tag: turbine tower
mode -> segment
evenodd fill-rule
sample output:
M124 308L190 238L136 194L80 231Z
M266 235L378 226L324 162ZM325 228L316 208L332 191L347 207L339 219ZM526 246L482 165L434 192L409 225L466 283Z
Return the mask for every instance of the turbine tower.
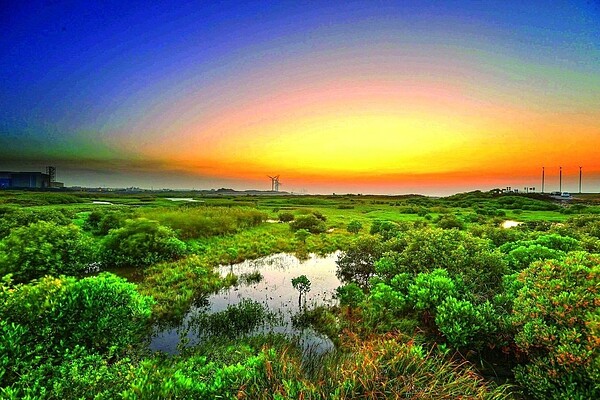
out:
M579 192L581 195L582 191L582 166L579 166Z
M543 195L544 192L545 175L545 169L546 168L542 167L542 189L541 191Z
M560 166L559 169L559 192L563 193L562 192L562 166Z

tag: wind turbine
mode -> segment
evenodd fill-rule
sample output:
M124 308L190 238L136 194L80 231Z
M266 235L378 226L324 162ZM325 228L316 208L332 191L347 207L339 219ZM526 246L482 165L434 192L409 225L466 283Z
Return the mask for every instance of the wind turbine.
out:
M271 186L271 191L279 191L279 187L281 184L279 181L280 174L276 176L268 176L271 180L272 188Z

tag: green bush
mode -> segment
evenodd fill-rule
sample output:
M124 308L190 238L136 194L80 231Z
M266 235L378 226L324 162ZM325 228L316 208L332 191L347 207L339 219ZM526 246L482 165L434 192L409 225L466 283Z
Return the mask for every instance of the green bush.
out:
M556 399L571 398L591 399L600 397L600 345L600 298L597 291L600 286L600 256L583 253L575 253L562 260L549 260L536 262L521 272L519 279L523 286L519 290L513 306L513 325L516 330L515 341L519 349L527 355L529 363L516 369L516 378L537 398L552 398Z
M281 212L283 213L279 213L278 218L280 222L290 222L294 220L294 214L290 212Z
M410 235L405 235L405 245L400 247L401 251L385 253L385 265L380 265L379 269L384 269L387 277L402 273L407 273L415 275L422 272L430 272L439 268L447 270L449 274L460 286L461 291L478 301L493 297L500 289L502 281L502 277L508 270L501 253L494 249L490 242L474 237L468 233L453 229L448 230L436 229L422 229L412 231Z
M456 296L457 292L454 281L450 278L447 271L443 269L437 269L429 273L421 273L415 278L413 283L408 286L408 299L414 308L421 311L426 310L433 311L447 298L451 296Z
M296 231L301 229L305 229L314 234L322 233L326 231L326 226L324 222L312 214L300 216L290 223L290 227L292 231Z
M14 208L4 210L0 219L0 238L7 237L13 228L25 227L33 223L44 221L53 223L57 225L68 225L72 223L71 217L67 211L54 209L34 210L22 209Z
M96 210L93 210L88 216L83 226L84 229L98 235L104 236L108 234L111 229L116 229L122 227L127 219L133 216L132 212Z
M161 226L158 222L141 218L134 220L128 220L122 228L111 230L103 242L103 264L112 267L134 267L143 268L159 262L176 260L184 256L186 252L186 244L175 237L175 233L167 227Z
M435 221L438 227L444 229L457 229L462 230L465 226L464 222L459 219L454 215L449 214L445 214L447 215L442 215Z
M46 277L32 283L13 286L5 282L0 287L0 328L2 335L0 341L0 362L8 373L0 376L0 386L7 386L15 382L23 375L47 361L53 365L60 364L65 356L79 346L89 352L113 357L125 353L130 347L140 343L140 338L145 331L151 313L152 299L138 294L135 285L108 273L104 273L97 276L79 280L72 277Z
M94 254L92 241L82 234L76 225L61 226L51 222L40 221L26 227L22 227L12 230L10 235L3 239L0 243L0 275L12 273L15 281L24 282L47 275L77 275L83 273L93 260Z
M516 271L520 271L529 266L534 261L549 259L561 259L567 254L559 250L555 250L538 244L534 244L527 246L521 246L510 251L506 257L509 266Z
M374 220L371 226L370 234L380 234L384 240L388 240L392 238L397 236L400 232L408 230L408 227L400 225L394 222L388 221Z
M468 346L480 349L483 345L488 343L488 339L496 332L498 316L489 302L483 303L479 305L474 305L468 301L458 300L453 297L448 297L437 307L436 312L435 322L438 328L452 346L459 348Z
M339 299L341 306L356 307L365 299L365 295L361 288L355 283L349 283L347 284L336 288L336 297Z
M362 228L362 224L358 221L350 221L352 222L348 223L347 230L348 232L356 234L359 233Z
M12 386L0 388L0 396L5 399L88 399L107 400L120 398L122 392L128 388L129 379L128 375L131 368L131 360L127 358L116 360L88 352L85 348L78 346L66 352L57 360L41 360L30 368L22 370L18 380Z

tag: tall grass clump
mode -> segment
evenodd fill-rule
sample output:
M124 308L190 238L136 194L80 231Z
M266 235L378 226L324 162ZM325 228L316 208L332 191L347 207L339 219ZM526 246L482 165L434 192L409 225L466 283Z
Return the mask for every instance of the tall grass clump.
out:
M507 387L494 387L489 385L468 366L445 361L428 352L422 347L411 342L403 343L391 337L379 337L363 341L357 341L351 347L351 351L335 353L325 358L318 368L312 373L316 380L316 385L320 388L323 398L338 399L382 399L399 398L422 399L503 399L511 398Z
M141 212L147 216L147 217L158 221L176 231L178 235L181 239L204 238L233 233L252 227L257 226L267 218L267 215L255 209L240 207L222 208L224 207L194 207L196 208L173 209L155 209Z

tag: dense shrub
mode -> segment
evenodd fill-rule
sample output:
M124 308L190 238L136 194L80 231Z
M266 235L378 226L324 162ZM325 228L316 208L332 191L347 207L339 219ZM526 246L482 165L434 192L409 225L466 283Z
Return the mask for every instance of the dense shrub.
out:
M598 292L600 285L600 256L582 253L575 253L561 261L555 260L539 261L522 271L518 278L523 286L518 292L513 308L513 324L517 331L515 341L520 350L527 354L530 363L517 369L516 378L537 398L552 398L556 399L571 398L591 399L600 397L600 388L598 384L600 375L600 299Z
M508 229L496 226L488 225L474 225L469 228L469 232L474 236L492 241L495 246L500 246L509 242L514 242L525 239L526 234L523 230L511 228Z
M73 225L62 226L49 222L41 221L28 226L14 229L11 234L0 242L0 275L12 273L15 281L24 282L47 275L75 275L83 273L93 259L94 252L92 242L80 232L79 228Z
M348 284L341 286L336 289L336 296L339 300L342 306L356 307L365 299L365 295L361 288L355 283L348 283Z
M292 231L296 231L300 229L304 229L316 234L325 232L326 226L323 221L312 214L300 216L290 223L290 227Z
M132 212L113 211L93 210L88 216L83 226L84 229L98 235L104 236L108 234L111 229L116 229L122 227L127 219L133 216Z
M497 330L497 326L498 316L489 302L475 305L468 301L460 300L453 297L448 297L437 307L436 312L435 323L438 328L452 346L458 348L467 346L479 349L490 342L496 344L497 338L490 339Z
M59 225L69 225L72 221L72 217L71 213L63 210L50 209L42 210L14 209L12 208L7 210L1 215L0 222L0 238L7 236L13 228L25 227L33 223L43 221L50 222Z
M112 267L136 267L143 268L158 262L175 260L182 257L186 252L186 244L175 237L175 233L165 226L161 226L158 222L141 218L134 220L128 220L122 228L111 230L103 242L103 264Z
M290 222L294 220L294 214L290 212L281 212L283 213L279 213L278 218L280 222Z
M579 241L573 238L554 234L546 234L531 240L521 240L514 242L505 243L498 249L507 254L506 259L510 267L514 270L519 271L525 268L531 263L538 260L551 259L560 259L564 257L567 252L580 249Z
M384 265L378 267L385 268L387 276L392 276L403 273L417 274L423 272L430 272L439 268L446 269L451 277L459 282L463 292L470 293L475 299L483 299L490 298L498 291L502 281L502 277L507 271L506 263L503 259L502 254L495 250L488 241L476 238L469 234L458 230L424 229L412 231L410 235L405 236L406 244L402 251L396 253L386 254Z
M0 363L4 364L6 373L0 376L0 386L7 386L17 381L22 376L39 367L41 363L60 364L69 353L79 347L90 353L115 356L123 353L131 346L139 343L140 335L146 328L151 311L152 299L138 294L135 285L113 275L105 273L98 276L79 280L71 277L46 277L34 283L11 286L5 282L0 288L0 329L3 333L0 340Z
M567 254L559 250L548 248L538 244L530 244L532 245L518 247L510 251L506 257L509 265L514 271L519 271L525 268L535 261L549 259L560 259Z
M408 286L408 298L414 308L418 310L428 310L433 311L447 298L451 296L456 296L457 291L454 282L449 276L445 269L437 269L429 273L421 273L415 278L413 283Z
M442 215L435 221L438 227L444 229L457 229L462 230L465 226L464 222L459 219L454 215L449 214L445 214L447 215Z
M393 237L397 236L401 232L407 230L405 226L403 230L403 227L398 224L394 222L388 221L374 220L371 226L370 234L374 235L375 234L380 234L384 240L388 240Z

